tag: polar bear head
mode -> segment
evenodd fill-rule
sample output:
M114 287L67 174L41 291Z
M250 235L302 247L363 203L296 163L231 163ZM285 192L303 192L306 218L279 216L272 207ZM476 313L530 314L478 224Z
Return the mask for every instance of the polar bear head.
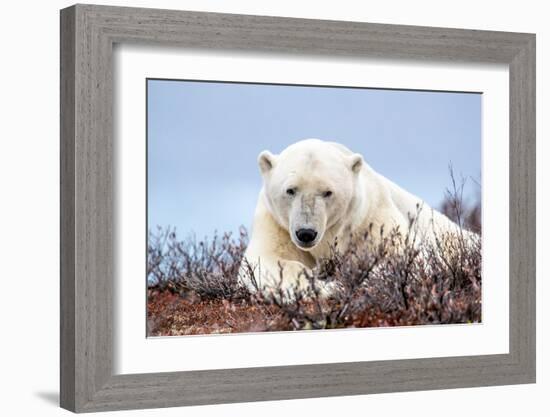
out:
M343 221L355 196L357 178L364 164L362 155L353 153L343 146L333 142L327 142L316 139L308 139L296 143L288 147L280 155L275 155L268 151L261 152L258 161L264 184L264 196L267 207L279 225L287 230L292 241L299 249L309 251L316 247L323 239L327 230Z

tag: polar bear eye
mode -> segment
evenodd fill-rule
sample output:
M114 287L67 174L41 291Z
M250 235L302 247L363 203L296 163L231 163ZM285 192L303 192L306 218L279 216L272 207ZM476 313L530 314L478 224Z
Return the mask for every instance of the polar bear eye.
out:
M323 194L323 197L326 198L327 198L331 196L332 196L333 192L329 190L327 192L326 190Z
M296 190L293 188L289 188L286 190L286 194L290 196L294 196L296 194Z

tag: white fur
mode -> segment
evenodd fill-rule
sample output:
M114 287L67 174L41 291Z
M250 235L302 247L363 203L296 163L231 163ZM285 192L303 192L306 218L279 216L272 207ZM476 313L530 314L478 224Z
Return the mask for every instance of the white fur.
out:
M271 290L281 284L283 290L294 288L307 288L308 282L302 271L315 267L319 259L329 256L331 246L337 238L339 250L344 250L349 244L350 236L363 236L372 223L373 230L378 230L382 225L386 231L398 226L403 231L408 230L410 216L416 216L415 228L428 239L433 233L458 232L458 226L445 216L429 207L424 201L406 191L376 172L365 163L361 155L354 153L341 144L313 139L307 139L291 145L278 156L264 150L259 156L258 161L263 178L263 186L260 192L254 217L251 239L246 251L241 276L245 277L244 269L252 268L261 290ZM318 235L312 247L302 247L296 236L296 231L304 227L315 229ZM250 288L256 289L248 279L243 279ZM294 189L294 195L289 195L289 189ZM328 191L333 192L329 197L325 195Z

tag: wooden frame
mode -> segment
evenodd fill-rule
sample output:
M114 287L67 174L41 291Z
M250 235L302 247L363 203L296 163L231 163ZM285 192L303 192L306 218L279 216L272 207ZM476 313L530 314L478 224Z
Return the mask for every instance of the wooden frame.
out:
M61 10L61 406L76 412L285 399L478 386L530 383L535 380L535 35L529 34L284 18L85 5L77 5ZM113 375L113 218L113 123L112 108L113 86L113 44L120 42L145 43L189 47L317 54L500 63L509 65L510 83L510 237L510 354L385 361L124 375Z

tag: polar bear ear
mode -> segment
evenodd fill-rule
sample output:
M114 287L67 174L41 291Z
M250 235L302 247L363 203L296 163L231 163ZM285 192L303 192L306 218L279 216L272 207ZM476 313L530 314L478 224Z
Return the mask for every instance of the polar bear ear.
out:
M270 152L266 150L266 151L261 152L258 157L258 163L261 173L264 174L268 173L273 167L275 163L276 156L274 155Z
M363 165L363 159L362 155L356 153L350 156L350 166L351 170L355 173L359 173Z

